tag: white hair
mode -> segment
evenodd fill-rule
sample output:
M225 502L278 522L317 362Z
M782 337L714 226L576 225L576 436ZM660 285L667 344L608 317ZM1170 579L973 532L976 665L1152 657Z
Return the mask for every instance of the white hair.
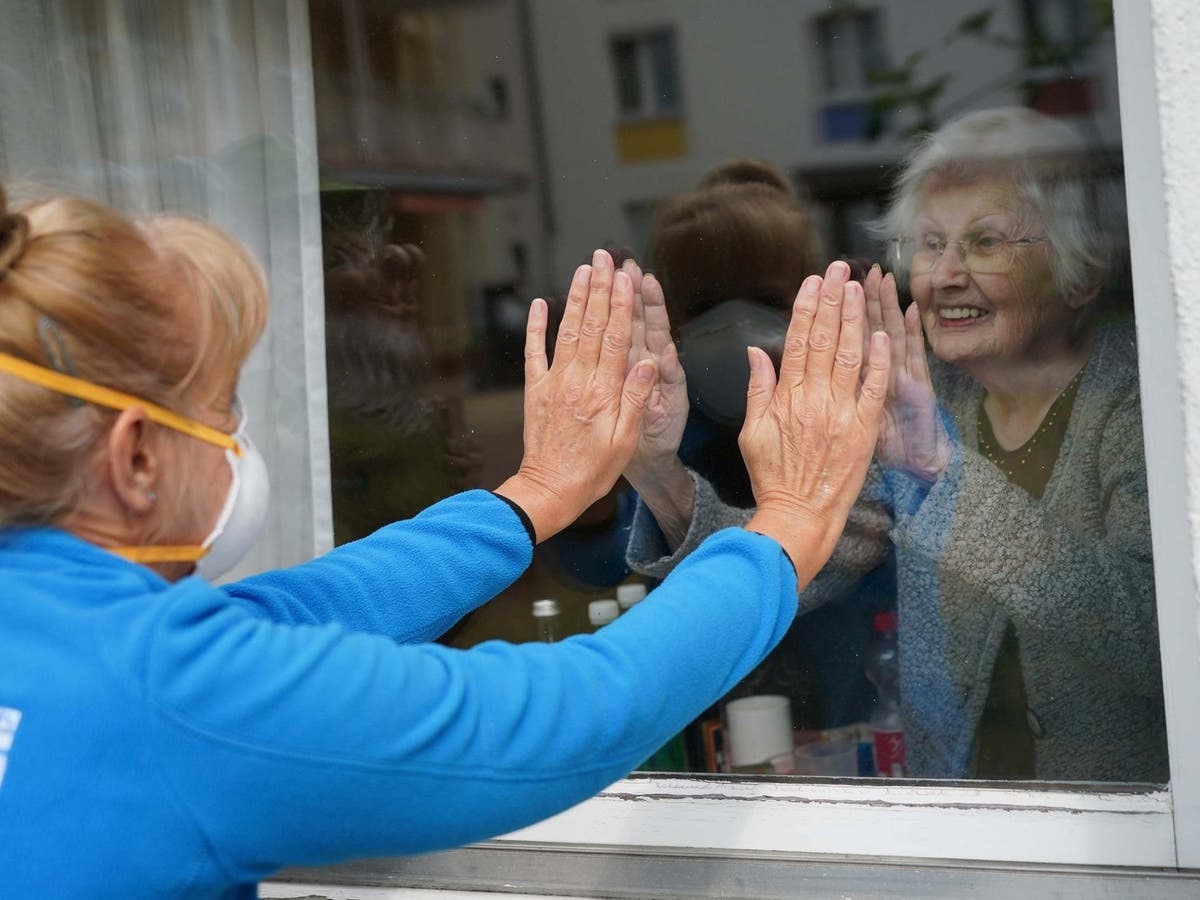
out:
M908 238L932 177L966 181L983 174L996 174L1009 181L1031 216L1039 220L1052 249L1051 266L1055 287L1065 297L1079 296L1100 286L1109 253L1091 196L1090 156L1087 144L1070 125L1027 108L1009 107L968 113L923 136L908 155L894 188L889 208L870 228L878 236L885 239ZM900 276L907 276L908 254L901 253L888 260Z

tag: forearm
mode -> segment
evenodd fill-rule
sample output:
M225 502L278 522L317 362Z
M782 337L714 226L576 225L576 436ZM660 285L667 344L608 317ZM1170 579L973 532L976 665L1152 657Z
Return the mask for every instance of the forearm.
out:
M339 623L352 630L384 634L398 641L426 640L437 636L461 617L507 587L526 569L532 557L531 541L517 514L501 500L483 491L472 491L441 501L414 518L388 526L359 541L344 545L309 563L252 577L222 589L269 619L289 624Z
M629 467L625 474L627 479L656 520L671 552L679 549L688 533L694 516L696 495L692 477L677 456L673 456L656 467Z

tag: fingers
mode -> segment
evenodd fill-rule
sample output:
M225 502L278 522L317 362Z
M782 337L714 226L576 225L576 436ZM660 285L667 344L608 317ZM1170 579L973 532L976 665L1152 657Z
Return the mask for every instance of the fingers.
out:
M887 397L890 374L890 339L886 332L877 332L871 335L866 370L858 400L858 414L861 422L873 424L878 422Z
M873 264L863 282L866 307L866 320L869 327L863 330L863 359L868 358L871 336L874 332L884 330L882 309L880 298L880 286L883 279L882 271L878 264Z
M612 260L608 252L598 248L593 255L592 270L587 300L579 335L577 358L585 364L596 365L600 357L602 345L608 325L611 296L614 284L615 273Z
M669 317L666 309L664 292L660 282L652 274L648 273L643 276L642 287L643 312L645 319L645 337L648 351L656 357L660 357L673 342L671 338Z
M642 296L642 288L643 276L641 269L634 260L629 259L622 265L622 270L630 276L633 288L633 311L631 341L628 364L630 368L638 361L647 357L645 334L644 302Z
M775 393L777 381L774 368L769 356L759 347L747 347L750 374L747 392L747 408L744 429L750 427L767 413Z
M931 380L929 374L922 327L918 306L914 301L905 312L904 321L906 332L906 358L905 362L909 375L919 381L931 385Z
M823 280L820 276L810 275L803 283L793 304L792 315L786 335L780 369L778 383L789 389L801 384L805 378L809 348L809 337L818 306L820 292Z
M679 360L677 351L673 342L668 342L666 347L658 358L660 383L670 386L682 384L686 378L684 370Z
M629 373L625 380L622 392L620 409L613 437L614 444L636 448L643 417L652 392L657 386L657 368L653 360L641 360Z
M556 370L567 365L575 358L580 338L580 333L589 292L592 270L590 266L583 265L576 270L568 293L567 300L558 330L555 348L554 365Z
M880 294L884 277L881 269L876 263L871 268L863 284L866 303L866 313L871 332L884 330L883 313Z
M845 285L841 311L840 333L837 339L837 347L831 377L831 388L833 396L840 401L850 403L856 398L860 382L860 373L862 368L864 339L867 332L865 321L866 312L863 286L851 280Z
M620 384L626 377L629 367L634 296L631 277L624 271L616 272L609 302L608 317L602 336L597 370L601 379L615 386ZM581 352L579 359L582 363L586 359Z
M828 268L819 290L807 343L807 356L802 380L806 383L815 383L818 387L827 386L832 376L841 326L843 299L850 272L847 264L840 260L832 263Z
M891 359L890 379L893 387L897 378L905 371L908 342L906 334L907 326L905 318L900 309L897 289L894 275L890 273L881 280L879 295L885 331L889 335Z
M548 308L545 300L539 298L533 300L528 313L526 339L524 352L525 362L525 376L526 384L531 384L541 379L548 370L545 341L548 316Z

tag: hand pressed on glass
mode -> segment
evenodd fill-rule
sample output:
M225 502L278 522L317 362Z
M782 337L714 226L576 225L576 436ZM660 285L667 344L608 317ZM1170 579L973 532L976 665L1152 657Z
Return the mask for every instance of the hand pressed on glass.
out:
M556 343L553 365L548 365L546 351L547 304L538 298L530 306L525 353L524 453L519 470L496 491L516 503L530 516L539 540L558 532L610 489L635 451L645 406L658 377L655 362L647 360L626 371L633 338L633 281L626 271L616 272L608 252L597 250L591 266L581 266L575 273Z
M840 261L829 266L824 279L810 275L796 297L778 378L764 350L750 347L750 375L746 420L739 438L758 507L746 527L777 539L797 566L800 586L805 586L827 560L844 526L846 517L861 488L874 448L887 389L890 364L887 333L877 333L870 338L865 377L861 377L864 361L865 304L862 286L849 280L849 267Z
M925 481L934 481L948 464L950 453L949 438L942 422L927 362L924 339L917 305L913 303L904 314L900 311L895 278L890 272L886 277L878 266L873 266L864 282L868 319L873 329L886 331L890 339L891 363L887 398L877 440L876 457L881 464L903 470Z

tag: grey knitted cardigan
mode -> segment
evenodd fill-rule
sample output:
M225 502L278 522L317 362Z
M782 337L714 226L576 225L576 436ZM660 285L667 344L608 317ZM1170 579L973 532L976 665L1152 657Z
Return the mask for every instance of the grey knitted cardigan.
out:
M1164 782L1168 775L1134 331L1129 323L1102 326L1083 376L1059 456L1041 500L1032 499L978 452L976 422L983 389L960 371L931 359L932 374L955 447L948 468L930 488L897 471L873 467L830 562L800 596L801 615L845 593L895 545L897 564L902 703L910 774L919 777L967 777L976 731L1007 622L1012 621L1018 637L1039 779ZM746 522L751 511L725 505L706 481L694 473L696 503L684 543L672 555L649 509L639 502L627 550L632 568L661 579L710 533Z

